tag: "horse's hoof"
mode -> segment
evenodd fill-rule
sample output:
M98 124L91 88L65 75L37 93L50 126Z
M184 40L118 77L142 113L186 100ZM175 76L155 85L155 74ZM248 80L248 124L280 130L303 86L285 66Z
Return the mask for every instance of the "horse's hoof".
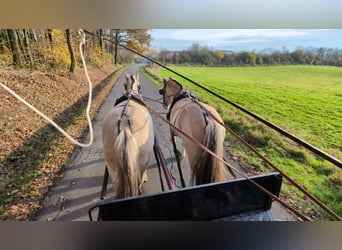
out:
M144 183L148 181L148 177L146 173L144 173L142 177L142 183Z
M182 161L185 157L186 155L186 153L183 149L181 153L178 149L177 151L178 156Z

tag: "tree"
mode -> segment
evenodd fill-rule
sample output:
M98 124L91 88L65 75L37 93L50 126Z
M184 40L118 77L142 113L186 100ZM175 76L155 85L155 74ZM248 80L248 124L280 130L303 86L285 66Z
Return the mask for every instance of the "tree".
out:
M256 63L259 65L263 65L263 57L259 55L257 55L256 59Z
M205 65L211 65L214 61L215 60L214 57L213 53L211 52L207 46L203 46L205 47L202 47L199 54L200 62Z
M306 54L304 50L298 49L296 50L295 51L291 53L291 56L296 64L297 63L305 64L305 58Z
M152 39L150 34L148 33L146 29L131 29L127 31L127 46L132 49L140 53L144 53L149 50L151 39Z
M275 63L276 61L276 64L281 64L282 54L281 52L277 50L278 51L274 51L271 55L272 58Z
M46 35L48 38L50 43L54 42L53 41L53 36L52 35L53 29L47 29L47 31Z
M221 50L217 50L215 53L216 57L218 58L218 62L219 62L224 58L224 54Z
M75 53L73 48L72 41L72 36L70 30L71 29L66 29L66 33L68 49L69 49L71 63L70 64L69 72L73 73L73 74L75 73L76 63Z
M114 45L114 63L116 66L117 62L118 50L118 45L119 45L121 41L120 30L115 30L114 41L115 42Z
M13 61L13 65L16 67L21 67L22 65L22 61L19 47L17 34L16 33L14 29L7 29L8 37L12 53Z
M34 65L34 60L33 62L32 54L31 52L29 39L28 35L28 31L25 29L23 29L24 37L24 41L25 53L27 58L29 62L30 68L33 69Z
M99 43L101 50L103 47L103 29L99 29L98 31L99 39Z
M112 29L107 32L107 36L111 36L110 37L113 41L113 50L114 64L117 64L118 54L118 46L121 45L126 46L140 53L144 53L148 51L150 46L151 39L152 39L147 29Z
M255 53L253 52L243 52L239 54L236 59L240 61L240 63L247 64L256 64L256 61L257 57Z

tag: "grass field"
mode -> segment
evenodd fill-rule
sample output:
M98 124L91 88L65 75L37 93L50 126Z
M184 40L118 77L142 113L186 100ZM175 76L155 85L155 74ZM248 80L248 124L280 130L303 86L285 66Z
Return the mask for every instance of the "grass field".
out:
M181 73L204 86L220 94L266 119L335 157L342 160L342 68L325 66L268 66L266 67L170 67L176 71ZM214 97L192 84L164 69L152 70L160 78L174 77L183 84L185 88L193 90L204 101L214 105L220 112L224 118L226 123L262 152L274 163L281 167L283 171L294 177L300 183L337 213L342 216L342 171L331 164L298 147L295 143L291 142L247 117L228 104L223 103ZM236 147L231 149L234 154L242 158L248 158L246 165L252 165L258 170L263 171L263 163L248 153L241 147Z

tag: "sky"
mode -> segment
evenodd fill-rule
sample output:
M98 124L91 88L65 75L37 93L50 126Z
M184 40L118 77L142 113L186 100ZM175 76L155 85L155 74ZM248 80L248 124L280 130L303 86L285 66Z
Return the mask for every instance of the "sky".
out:
M338 48L342 49L342 29L152 29L148 31L152 35L151 48L159 51L164 50L186 50L190 48L192 44L197 43L203 46L205 45L214 50L228 50L236 52L243 51L253 51L258 52L267 49L281 50L285 48L290 51L300 48L304 48L313 47L317 48L321 47L330 48Z

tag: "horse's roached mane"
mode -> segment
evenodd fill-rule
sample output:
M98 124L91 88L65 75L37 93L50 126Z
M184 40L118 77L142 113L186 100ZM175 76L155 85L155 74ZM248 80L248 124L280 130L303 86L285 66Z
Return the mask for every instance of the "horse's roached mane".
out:
M181 88L182 91L183 87L181 83L180 83L175 79L171 77L168 79L171 80L178 84Z

